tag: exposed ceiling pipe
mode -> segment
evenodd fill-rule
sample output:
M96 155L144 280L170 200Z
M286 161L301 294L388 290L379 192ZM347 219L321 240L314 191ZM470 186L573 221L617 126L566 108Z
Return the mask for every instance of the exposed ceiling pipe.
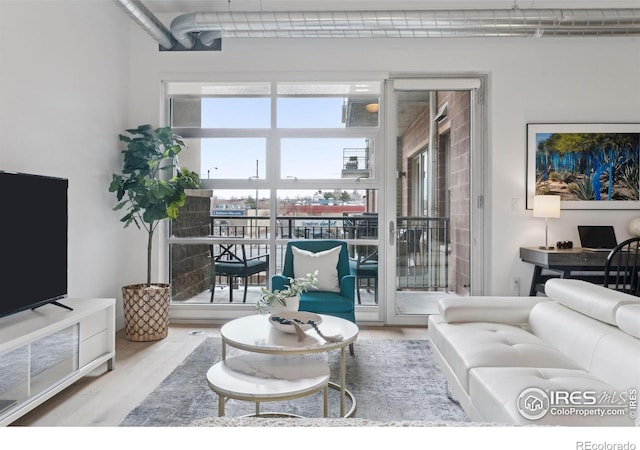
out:
M198 39L205 47L209 47L214 44L215 40L222 38L222 33L218 30L214 31L203 31L198 34Z
M139 0L113 0L118 4L150 35L164 48L168 50L174 47L176 43L176 41L172 34Z
M196 38L194 33L199 33L198 37L204 45L211 40L213 36L222 37L222 28L215 20L215 18L208 19L209 14L218 14L197 12L184 14L175 18L171 23L171 32L174 37L184 48L189 49L193 48L196 43Z
M640 9L523 9L516 8L507 10L445 10L423 11L365 11L233 12L199 12L180 15L172 21L170 28L175 39L186 49L192 49L197 42L196 35L200 32L207 42L212 41L212 35L205 33L216 32L213 36L236 37L508 37L640 35Z

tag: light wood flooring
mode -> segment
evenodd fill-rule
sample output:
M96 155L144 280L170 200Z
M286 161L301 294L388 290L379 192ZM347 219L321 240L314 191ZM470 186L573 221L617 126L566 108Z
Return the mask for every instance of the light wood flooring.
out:
M13 423L12 426L71 427L110 427L117 426L131 410L135 407L180 363L208 336L219 337L219 326L181 325L170 325L169 337L160 341L145 343L127 341L121 331L116 334L116 369L110 372L104 367L77 382ZM375 327L361 327L358 339L427 339L427 327Z

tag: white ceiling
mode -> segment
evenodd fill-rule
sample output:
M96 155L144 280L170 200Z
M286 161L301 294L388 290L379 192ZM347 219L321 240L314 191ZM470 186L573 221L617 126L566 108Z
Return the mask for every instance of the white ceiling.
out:
M544 9L567 8L640 8L640 0L142 0L143 4L155 14L197 12L230 11L315 11L328 10L332 11L351 10L423 10L446 9L509 9L515 7L525 9L529 8Z

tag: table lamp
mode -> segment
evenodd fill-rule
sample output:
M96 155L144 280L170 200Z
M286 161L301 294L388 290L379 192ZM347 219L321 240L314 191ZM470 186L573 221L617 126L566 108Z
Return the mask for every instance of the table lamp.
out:
M550 250L555 247L548 245L548 218L560 218L561 202L561 197L557 195L535 195L533 203L533 217L545 217L545 245L538 248L543 249Z

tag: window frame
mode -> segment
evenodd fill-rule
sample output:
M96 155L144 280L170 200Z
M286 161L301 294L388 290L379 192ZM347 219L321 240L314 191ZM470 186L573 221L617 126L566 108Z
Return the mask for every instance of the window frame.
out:
M377 95L379 105L377 126L334 128L277 128L277 86L280 81L271 81L271 128L212 128L174 127L172 131L186 139L242 137L266 138L266 177L258 179L201 179L201 189L228 190L265 190L269 191L270 229L275 230L277 224L276 216L273 212L278 210L278 193L287 190L374 190L381 193L383 178L383 160L381 147L384 143L383 128L384 99L383 95L384 77L373 79L369 73L366 77L358 77L353 81L345 81L351 83L364 79L380 85ZM306 179L302 177L288 178L281 173L281 140L292 138L299 139L318 139L327 138L344 139L355 138L372 140L374 145L370 154L370 175L366 178L338 178ZM222 307L220 314L216 313L215 318L235 317L225 310L244 309L242 305L197 305L179 305L180 307L211 308ZM169 268L169 248L172 243L203 243L203 238L171 238L167 232L166 260ZM173 82L180 82L184 80L164 80L164 93L166 123L171 126L171 98L167 93L167 85ZM269 239L249 239L252 243L267 244L273 250L288 239L276 239L273 232ZM378 240L369 240L369 244L378 245ZM371 93L366 93L361 98L371 98ZM360 98L356 93L348 98ZM270 276L274 274L273 265L270 269ZM316 81L295 81L303 83ZM215 81L223 85L225 81ZM377 208L380 209L382 205L378 203ZM318 95L308 95L313 98Z
M334 128L277 128L277 101L279 97L294 97L291 95L277 95L279 81L271 81L271 94L267 96L262 94L253 95L250 97L271 98L271 128L214 128L172 127L174 132L186 139L223 138L264 138L266 142L266 179L255 179L247 189L255 189L288 188L292 185L301 189L311 189L315 187L329 189L333 187L347 189L353 185L353 180L341 178L307 179L301 177L287 178L281 171L281 142L285 139L371 139L374 143L370 156L371 169L368 177L356 178L356 184L367 181L375 183L380 179L381 173L377 148L383 143L381 122L383 107L378 110L378 126ZM201 179L202 188L232 188L241 189L246 179L221 179L212 184L210 180ZM167 123L171 126L171 97L167 95ZM365 94L350 94L349 98L371 98L371 93ZM324 95L315 94L307 96L297 94L295 97L339 97L335 95ZM383 81L379 81L378 103L382 102ZM194 98L194 94L183 97ZM165 81L167 85L173 81ZM202 97L212 97L210 94ZM165 93L170 89L165 88ZM369 83L375 83L372 79Z

